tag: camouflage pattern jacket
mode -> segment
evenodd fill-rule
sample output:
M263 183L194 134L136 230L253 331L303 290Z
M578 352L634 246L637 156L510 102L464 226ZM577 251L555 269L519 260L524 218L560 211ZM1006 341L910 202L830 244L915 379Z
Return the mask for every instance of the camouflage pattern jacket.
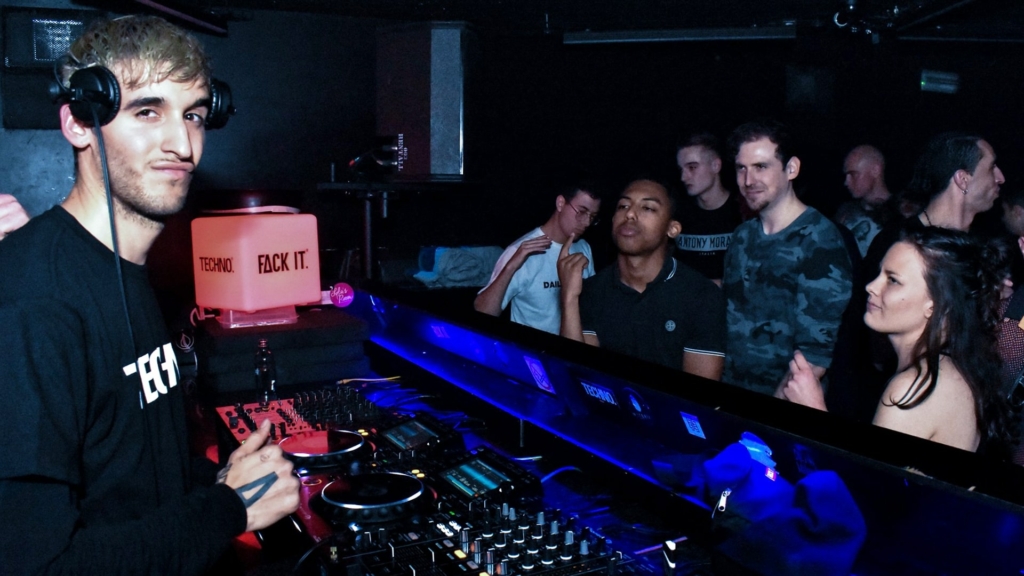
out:
M727 302L727 321L728 335L724 381L771 395L789 368L788 362L799 348L812 364L826 368L830 366L837 333L843 313L850 299L852 286L851 265L843 240L835 225L813 208L808 209L784 230L770 235L764 233L760 219L752 219L738 227L726 254L723 287Z

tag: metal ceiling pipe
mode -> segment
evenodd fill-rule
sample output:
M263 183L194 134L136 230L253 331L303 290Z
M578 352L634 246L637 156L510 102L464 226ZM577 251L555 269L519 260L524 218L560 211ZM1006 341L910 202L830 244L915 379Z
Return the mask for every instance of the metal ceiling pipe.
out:
M563 44L646 43L655 42L718 41L753 40L784 40L795 39L797 35L796 26L780 26L776 27L724 28L661 30L637 30L598 32L564 32L563 37Z

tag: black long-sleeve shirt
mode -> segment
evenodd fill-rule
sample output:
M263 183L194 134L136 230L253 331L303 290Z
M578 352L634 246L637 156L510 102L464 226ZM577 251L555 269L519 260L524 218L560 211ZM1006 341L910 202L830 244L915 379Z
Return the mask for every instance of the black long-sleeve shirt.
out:
M0 574L200 574L227 549L231 538L245 530L246 513L241 499L225 485L196 485L192 480L186 438L183 389L178 384L177 362L144 267L122 260L131 330L126 320L111 251L88 233L70 214L58 207L40 216L0 243L0 325L5 346L0 357L0 393L7 401L6 415L0 419L0 436L9 441L0 454L0 516L6 524L0 534Z

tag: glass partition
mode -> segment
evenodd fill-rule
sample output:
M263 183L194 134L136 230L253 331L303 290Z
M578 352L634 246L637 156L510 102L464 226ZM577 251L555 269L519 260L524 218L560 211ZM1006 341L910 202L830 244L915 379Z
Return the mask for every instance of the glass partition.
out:
M1019 467L869 425L848 420L727 385L699 378L471 312L461 315L412 301L406 295L359 292L350 310L370 323L373 343L512 415L560 437L648 482L653 486L711 512L707 495L693 491L693 471L742 438L752 454L761 454L769 481L795 484L816 471L831 471L839 476L863 517L867 531L853 572L859 574L902 573L1024 574L1024 475Z

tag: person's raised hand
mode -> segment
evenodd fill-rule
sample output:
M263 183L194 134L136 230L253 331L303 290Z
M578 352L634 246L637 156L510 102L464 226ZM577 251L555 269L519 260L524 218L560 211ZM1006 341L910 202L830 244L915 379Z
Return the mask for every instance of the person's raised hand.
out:
M813 371L811 365L800 351L796 350L792 359L789 364L789 377L782 387L782 394L785 399L798 404L822 410L827 410L824 398L824 392L819 380Z
M517 270L522 267L528 257L534 254L538 254L546 252L550 248L552 241L545 234L522 242L513 255L509 262Z
M29 217L27 213L17 200L12 195L6 194L0 194L0 241L9 234L22 226L29 221Z
M578 298L582 291L583 273L589 263L588 257L581 253L570 253L569 249L574 240L574 234L570 234L566 242L562 245L557 262L558 275L561 288L562 300Z

